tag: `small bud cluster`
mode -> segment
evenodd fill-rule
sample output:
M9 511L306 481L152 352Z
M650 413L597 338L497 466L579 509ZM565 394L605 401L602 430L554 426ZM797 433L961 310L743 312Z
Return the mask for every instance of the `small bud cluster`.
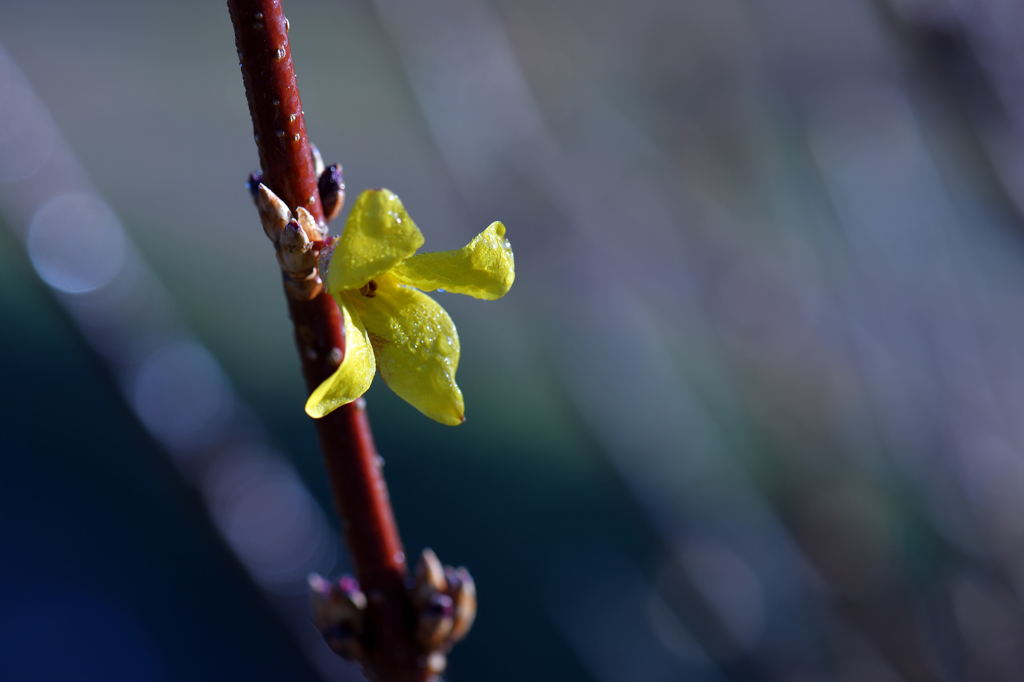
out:
M409 592L415 615L415 639L420 648L420 665L432 675L439 676L445 669L449 650L467 634L475 618L477 605L475 584L467 569L443 566L432 549L424 549L417 564ZM354 577L346 576L334 583L314 574L309 580L313 603L314 621L331 649L348 660L366 662L365 622L367 601Z
M347 660L356 661L366 660L364 643L366 598L353 577L346 576L337 581L333 582L313 573L308 580L311 592L314 622L332 651Z
M261 171L249 174L246 185L256 204L264 231L275 247L277 258L285 278L285 285L290 296L299 300L310 300L322 291L322 282L317 271L317 257L327 238L327 228L325 224L319 224L307 209L300 206L293 213L284 201L264 184ZM312 145L311 152L318 179L318 189L327 221L334 219L340 212L344 204L345 188L340 164L325 165L318 149Z
M418 613L417 639L425 649L447 651L466 635L476 615L476 593L475 584L467 569L442 565L434 552L429 548L423 550L415 570L412 598Z
M317 295L322 287L316 271L316 260L317 252L314 248L314 242L322 242L326 234L326 226L320 226L306 208L300 207L293 213L284 202L261 181L255 189L255 200L264 231L275 247L278 261L285 276L285 281L290 295L301 300L307 300Z

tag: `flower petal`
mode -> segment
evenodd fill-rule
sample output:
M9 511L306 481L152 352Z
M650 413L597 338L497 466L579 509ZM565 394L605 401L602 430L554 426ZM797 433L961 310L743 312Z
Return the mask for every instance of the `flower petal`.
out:
M350 291L344 294L347 303L354 308L368 329L382 377L394 392L430 418L447 425L458 425L464 421L463 397L455 381L460 349L457 332L450 318L439 304L422 292L402 285L393 275L385 274L375 280L378 285L372 296Z
M365 190L358 198L346 222L345 227L331 258L326 284L328 292L334 294L347 289L356 289L413 254L422 246L424 238L406 211L397 195L387 189Z
M426 291L438 289L488 300L498 299L507 293L514 281L514 260L510 244L505 237L506 229L502 222L494 222L463 248L458 250L415 255L397 265L392 271L400 280Z
M340 297L335 297L343 316L345 336L345 353L341 363L332 375L313 391L306 404L305 411L310 417L321 418L338 408L357 399L367 391L372 381L375 371L375 358L366 329L358 315L349 309Z

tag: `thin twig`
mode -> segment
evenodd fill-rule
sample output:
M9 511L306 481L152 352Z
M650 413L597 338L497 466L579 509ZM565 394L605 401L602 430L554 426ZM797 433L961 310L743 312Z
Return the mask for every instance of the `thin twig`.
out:
M322 451L358 579L368 599L366 628L367 674L381 682L405 682L429 679L413 641L413 614L405 584L407 572L405 558L362 400L358 400L316 421ZM323 215L288 38L288 25L279 0L228 0L238 52L265 184L294 210L303 206L321 223ZM306 301L286 287L287 302L307 387L312 391L335 370L343 355L344 341L338 308L330 296L321 291Z

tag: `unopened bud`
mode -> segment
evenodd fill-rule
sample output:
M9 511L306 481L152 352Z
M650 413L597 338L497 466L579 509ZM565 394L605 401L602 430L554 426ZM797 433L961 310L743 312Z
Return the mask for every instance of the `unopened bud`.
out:
M291 211L285 203L264 184L260 183L257 188L256 203L264 231L273 243L277 244L282 231L291 219Z
M345 187L342 168L340 164L333 164L322 171L318 176L318 190L323 208L326 222L330 222L341 212L345 199Z
M295 213L299 225L310 240L315 242L322 241L326 234L326 229L319 226L310 212L303 207L298 207Z
M429 548L425 548L421 553L415 569L415 582L413 594L413 598L418 605L425 605L433 594L447 592L444 569L435 552Z
M285 226L278 237L278 259L283 271L287 274L294 276L303 276L312 271L315 265L315 256L312 250L312 242L296 220L291 220Z
M467 570L443 565L433 551L429 548L422 550L408 591L416 611L416 639L426 652L446 652L458 641L465 637L475 619L477 608L477 599L475 583Z
M365 660L365 649L362 641L366 600L354 579L346 577L337 582L333 583L314 573L308 580L311 592L314 622L330 648L339 655L350 660Z

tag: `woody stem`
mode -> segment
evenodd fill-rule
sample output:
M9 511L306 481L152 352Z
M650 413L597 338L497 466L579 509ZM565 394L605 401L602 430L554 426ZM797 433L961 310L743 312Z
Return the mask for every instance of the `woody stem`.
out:
M358 579L368 598L366 630L367 673L378 682L409 682L428 678L418 662L412 634L413 617L405 585L407 570L402 546L362 399L315 422L332 489ZM318 222L324 222L288 37L288 26L279 0L227 0L265 183L294 210L303 205ZM287 302L306 385L310 392L334 372L343 355L344 337L338 308L330 296L322 292L310 300L300 300L286 289Z

